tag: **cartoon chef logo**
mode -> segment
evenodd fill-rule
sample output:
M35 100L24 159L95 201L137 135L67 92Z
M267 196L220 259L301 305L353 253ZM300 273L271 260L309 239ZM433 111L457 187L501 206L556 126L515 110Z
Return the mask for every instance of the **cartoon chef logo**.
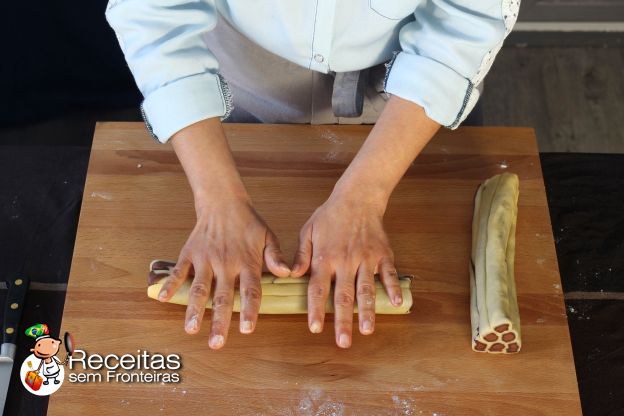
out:
M25 332L27 336L35 339L35 345L29 350L33 353L27 357L21 367L20 376L23 386L31 393L40 396L47 396L57 391L63 383L65 374L64 367L68 361L71 346L66 345L67 349L67 355L63 361L59 360L56 356L59 352L62 341L50 335L48 326L44 324L37 324L28 328ZM66 343L73 344L73 340L67 332L65 335Z

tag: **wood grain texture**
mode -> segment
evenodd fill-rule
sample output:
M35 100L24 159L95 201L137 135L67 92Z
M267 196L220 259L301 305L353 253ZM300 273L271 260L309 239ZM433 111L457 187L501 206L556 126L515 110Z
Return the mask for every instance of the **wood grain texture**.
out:
M335 346L331 329L317 335L309 333L304 316L262 316L254 335L241 335L236 331L238 316L234 315L231 335L223 351L208 350L206 326L197 336L186 335L183 329L184 307L156 303L145 295L147 268L153 258L175 258L195 222L190 190L170 146L153 143L140 123L99 123L96 130L68 290L62 330L74 333L79 347L95 354L132 353L139 349L183 356L182 383L176 384L68 383L50 399L49 415L201 414L334 415L581 415L568 329L536 143L532 130L513 128L469 128L440 132L412 166L391 199L385 220L400 272L413 275L414 308L408 316L379 316L373 336L354 335L353 347L344 351ZM365 137L370 126L225 125L230 144L255 205L278 236L288 257L294 253L299 227L330 192L335 181ZM523 333L523 352L510 357L486 356L471 351L470 338L468 264L471 237L472 199L479 181L506 170L519 174L520 190L517 236L516 278Z

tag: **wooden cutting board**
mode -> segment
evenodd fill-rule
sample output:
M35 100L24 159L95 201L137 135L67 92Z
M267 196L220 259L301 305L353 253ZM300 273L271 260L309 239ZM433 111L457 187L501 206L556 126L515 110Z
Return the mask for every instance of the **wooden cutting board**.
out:
M533 130L524 128L465 128L441 131L407 172L390 201L385 221L400 273L413 274L414 310L407 316L378 316L374 336L354 335L353 347L345 351L335 346L331 324L322 335L308 332L305 316L262 316L254 335L239 335L236 313L226 348L215 352L207 347L207 325L194 337L183 331L184 307L161 304L146 297L146 278L151 258L176 258L195 221L192 197L183 172L170 146L154 143L140 123L98 123L95 133L61 330L73 332L78 347L92 354L133 354L138 350L181 355L180 383L72 383L68 381L50 399L49 415L201 414L220 415L581 415L580 404L564 304L539 158ZM290 259L295 249L299 227L326 197L369 131L370 126L248 125L225 125L235 158L256 207L276 233ZM517 226L516 276L523 335L523 351L514 356L492 356L471 352L470 339L468 266L473 195L479 181L506 170L520 176L519 216Z

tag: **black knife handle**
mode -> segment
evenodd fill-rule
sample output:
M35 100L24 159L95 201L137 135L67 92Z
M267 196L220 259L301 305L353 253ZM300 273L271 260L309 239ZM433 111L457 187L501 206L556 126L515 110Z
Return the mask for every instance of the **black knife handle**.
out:
M6 299L3 328L3 343L9 343L16 344L18 328L22 315L25 299L29 284L29 279L25 277L20 277L7 280L8 292Z

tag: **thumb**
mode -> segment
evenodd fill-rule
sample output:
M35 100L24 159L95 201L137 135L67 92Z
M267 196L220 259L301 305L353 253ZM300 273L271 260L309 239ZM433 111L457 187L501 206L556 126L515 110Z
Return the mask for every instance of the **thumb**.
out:
M270 230L267 230L265 239L264 258L265 264L270 272L279 277L286 277L290 275L290 269L286 263L277 238Z
M307 272L310 266L312 253L312 228L304 226L299 239L299 246L295 255L294 264L290 275L293 277L300 277Z

